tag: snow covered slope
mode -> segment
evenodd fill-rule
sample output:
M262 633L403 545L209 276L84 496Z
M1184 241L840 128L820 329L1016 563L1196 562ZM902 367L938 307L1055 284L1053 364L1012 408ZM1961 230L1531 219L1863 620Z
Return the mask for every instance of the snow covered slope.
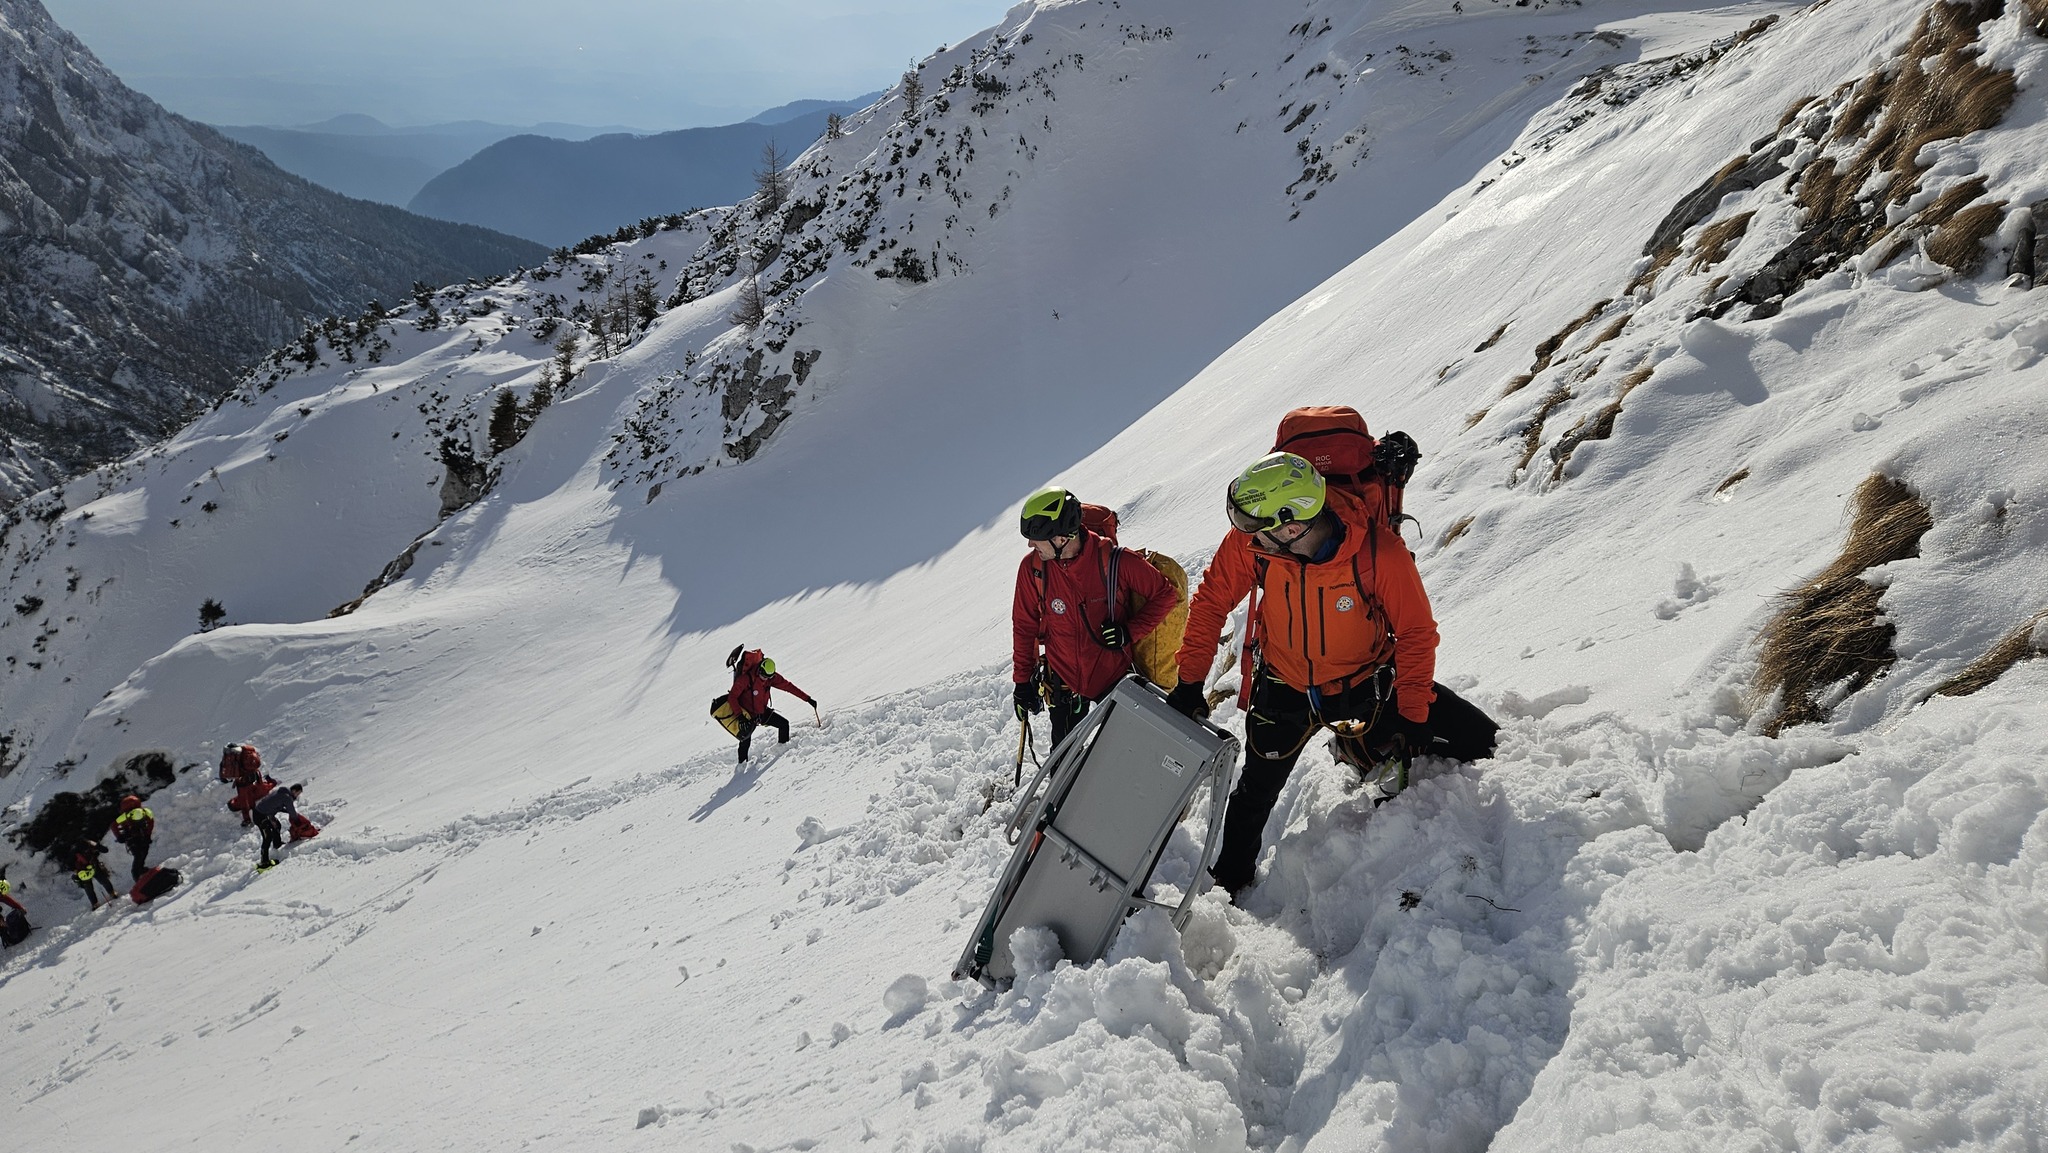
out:
M5 685L11 769L0 795L19 818L157 748L185 765L253 736L328 829L262 878L200 769L153 793L162 850L188 884L151 907L85 914L55 870L16 864L46 932L7 957L0 997L26 1072L8 1126L36 1143L368 1147L1070 1149L2026 1148L2040 1130L2047 724L2042 662L2022 662L1971 697L1928 695L2010 634L2027 651L2047 600L2041 296L2027 290L2042 181L2042 13L1846 0L1810 7L1291 5L1040 2L924 65L925 94L907 119L903 92L798 162L788 201L657 222L531 279L419 299L386 326L313 340L160 450L41 498L9 533ZM1017 498L1054 474L1195 570L1224 530L1216 499L1287 406L1346 401L1422 441L1411 532L1445 632L1439 673L1508 723L1494 761L1436 771L1378 811L1315 746L1274 812L1262 880L1240 910L1208 897L1184 934L1141 914L1105 964L1075 970L1021 941L1022 977L1000 994L945 979L1001 863L1014 734L1003 659ZM1872 473L1904 482L1928 526L1868 573L1896 664L1816 689L1821 724L1779 725L1796 696L1759 690L1778 595L1831 566ZM739 641L764 647L825 706L827 725L741 773L702 710ZM502 388L528 399L545 372L556 398L494 455L485 426ZM746 265L760 267L765 322L734 329ZM231 623L188 636L207 597ZM1157 880L1188 882L1184 843Z

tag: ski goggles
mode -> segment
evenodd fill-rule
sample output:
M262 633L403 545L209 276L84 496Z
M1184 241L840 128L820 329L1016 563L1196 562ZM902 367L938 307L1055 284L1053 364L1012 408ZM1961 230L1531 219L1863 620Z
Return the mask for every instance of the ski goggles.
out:
M1233 528L1245 534L1272 533L1291 524L1306 524L1306 522L1294 520L1291 508L1283 508L1278 515L1260 517L1244 510L1226 497L1226 513Z

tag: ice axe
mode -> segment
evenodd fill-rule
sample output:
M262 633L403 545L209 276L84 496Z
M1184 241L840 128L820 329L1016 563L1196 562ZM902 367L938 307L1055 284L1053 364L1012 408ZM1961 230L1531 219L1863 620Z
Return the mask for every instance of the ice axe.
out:
M822 716L818 706L813 700L814 718L817 728L822 728Z

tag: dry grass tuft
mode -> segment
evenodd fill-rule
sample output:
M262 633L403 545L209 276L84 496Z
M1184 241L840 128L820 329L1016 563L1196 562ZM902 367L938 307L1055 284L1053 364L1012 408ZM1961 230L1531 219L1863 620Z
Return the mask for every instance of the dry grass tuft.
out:
M1714 491L1714 495L1720 495L1748 478L1750 474L1748 468L1743 468L1726 478Z
M1581 328L1598 318L1611 303L1612 299L1603 299L1590 307L1587 311L1569 323L1562 329L1536 346L1534 363L1529 374L1531 378L1545 370L1566 341Z
M1762 699L1782 691L1777 714L1766 723L1765 734L1775 736L1786 727L1824 720L1828 711L1821 698L1839 688L1841 696L1862 689L1897 660L1892 645L1896 627L1881 615L1882 590L1861 579L1868 569L1919 555L1919 541L1933 523L1926 505L1903 482L1875 473L1858 487L1848 539L1840 555L1826 569L1786 596L1786 607L1764 627L1756 693Z
M1807 96L1797 99L1787 107L1777 124L1777 130L1781 132L1797 118L1803 110L1821 98L1814 96Z
M1489 337L1474 348L1473 353L1483 352L1497 344L1507 332L1513 322L1511 320L1502 323Z
M1535 374L1526 373L1510 378L1501 395L1504 398L1519 391L1533 381Z
M1650 378L1655 366L1646 364L1634 369L1622 380L1612 401L1589 419L1582 422L1563 437L1552 451L1553 464L1550 476L1552 483L1561 482L1565 468L1577 447L1589 440L1602 440L1610 438L1625 401L1632 391Z
M1939 226L1929 238L1926 247L1928 257L1953 270L1961 277L1975 276L1982 268L1987 256L1984 242L1997 228L2005 216L2006 201L1975 205L1959 213Z
M1987 687L2020 661L2048 653L2033 637L2048 618L2048 611L2042 611L2000 640L1990 649L1960 673L1945 681L1934 690L1935 695L1967 696Z
M1870 116L1881 107L1883 113L1859 153L1845 169L1822 161L1809 166L1801 183L1800 203L1822 217L1867 216L1865 228L1880 227L1883 215L1858 212L1856 194L1875 171L1894 174L1887 198L1892 205L1906 202L1918 188L1918 154L1927 144L1995 127L2003 118L2018 94L2014 74L1982 65L1976 43L1978 25L2003 11L2004 0L1977 0L1973 3L1936 3L1927 9L1891 69L1866 79L1836 122L1836 139L1859 139Z
M2020 0L2022 15L2022 23L2037 36L2048 38L2048 0Z
M1468 415L1463 428L1468 431L1474 428L1485 419L1491 409L1482 409L1478 411Z
M1858 254L1875 250L1887 263L1937 223L1919 214L1894 226L1887 218L1889 209L1905 203L1921 189L1920 153L1927 144L1992 128L2002 121L2018 93L2014 74L1984 65L1977 40L1979 25L2001 14L2006 0L1965 0L1928 6L1907 40L1884 67L1858 81L1841 99L1825 152L1797 173L1794 196L1806 219L1801 234L1769 260L1733 295L1718 305L1714 316L1740 302L1752 305L1751 319L1774 315L1789 294ZM1862 195L1870 186L1883 189L1875 198Z
M1516 467L1517 472L1527 468L1538 450L1547 420L1557 409L1572 399L1574 395L1567 386L1560 384L1545 396L1523 433L1523 453Z
M1475 523L1476 518L1468 515L1459 519L1451 525L1438 545L1439 550L1446 548L1467 533Z
M1590 352L1594 349L1601 347L1615 339L1626 329L1633 318L1633 313L1624 313L1616 318L1603 330L1596 336L1586 351Z
M1695 245L1693 259L1688 268L1688 273L1696 273L1720 263L1725 259L1732 248L1745 234L1755 211L1749 211L1708 226L1701 231Z
M1649 265L1629 281L1625 288L1625 294L1634 295L1639 289L1653 285L1659 275L1680 253L1678 246L1663 246L1656 250Z

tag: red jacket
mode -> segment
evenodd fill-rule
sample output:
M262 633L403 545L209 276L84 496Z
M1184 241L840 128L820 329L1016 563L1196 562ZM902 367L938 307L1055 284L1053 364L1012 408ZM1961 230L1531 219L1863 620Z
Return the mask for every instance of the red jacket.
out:
M1345 536L1330 560L1317 564L1255 548L1253 536L1231 531L1203 573L1191 604L1185 637L1177 658L1181 680L1203 682L1212 666L1224 620L1257 583L1261 585L1256 636L1265 666L1287 685L1304 692L1311 685L1333 694L1389 660L1396 666L1397 711L1412 721L1425 722L1434 696L1434 663L1439 634L1411 552L1383 518L1372 516L1358 498L1333 487L1325 498L1344 524Z
M769 710L771 689L778 689L795 696L806 703L815 705L814 699L779 673L766 677L760 672L758 651L748 653L736 670L729 698L732 707L743 717L756 717Z
M1124 625L1133 644L1151 633L1179 602L1179 595L1170 583L1139 554L1117 549L1116 577L1119 600L1128 604L1131 593L1143 600L1135 615L1120 606L1112 618L1108 601L1110 543L1100 535L1087 530L1081 550L1070 560L1041 561L1035 550L1020 562L1013 602L1013 679L1017 684L1030 681L1042 642L1048 667L1070 689L1088 700L1101 700L1132 667L1130 649L1106 649L1099 640L1100 627L1113 618Z

